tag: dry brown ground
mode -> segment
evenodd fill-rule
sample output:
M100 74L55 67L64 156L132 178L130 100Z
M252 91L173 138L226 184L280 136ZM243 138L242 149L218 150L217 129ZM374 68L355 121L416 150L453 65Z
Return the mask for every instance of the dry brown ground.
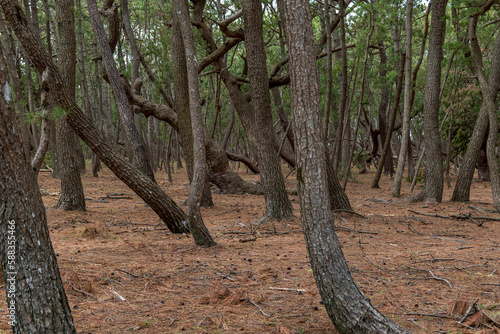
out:
M149 207L106 169L96 178L84 174L83 180L87 198L88 212L63 212L51 209L56 202L60 182L43 172L40 177L40 187L53 194L43 197L47 210L51 236L77 328L79 333L125 333L137 331L143 333L336 333L322 306L312 274L299 221L283 224L260 226L257 241L241 242L264 211L263 198L258 196L214 194L215 207L203 209L203 218L218 244L215 248L203 249L196 247L190 237L170 234ZM441 215L464 214L499 216L470 209L469 204L491 209L491 191L489 183L473 182L471 203L450 203L451 190L445 189L445 202L437 204L411 203L393 200L390 195L391 179L383 177L380 190L369 189L372 172L348 184L347 193L355 210L367 218L344 213L337 225L343 227L338 233L350 268L359 287L371 299L372 304L394 321L416 333L432 332L453 333L472 331L445 317L455 301L477 301L480 306L500 303L500 221L486 221L482 227L469 220L446 219L413 214L408 209ZM161 186L180 204L187 198L188 186L184 171L177 171L173 185L167 182L163 172L156 176ZM108 193L125 193L133 198L97 201ZM305 289L304 293L269 289L276 288ZM290 197L299 217L297 195ZM6 320L0 323L0 332L8 329ZM257 180L259 176L242 174L246 179ZM0 311L5 314L6 303L1 300ZM119 300L110 289L124 297L126 301ZM295 183L289 180L286 187L293 188ZM407 191L410 185L404 184L403 191Z

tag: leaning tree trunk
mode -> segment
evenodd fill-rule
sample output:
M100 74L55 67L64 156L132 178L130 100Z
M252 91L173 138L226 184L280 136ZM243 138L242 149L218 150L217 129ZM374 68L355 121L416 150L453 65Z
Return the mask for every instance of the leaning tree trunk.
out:
M424 98L424 124L426 156L426 170L424 196L424 201L438 202L442 201L444 183L443 176L442 145L441 142L441 134L439 126L439 112L441 99L439 94L441 82L441 62L443 58L443 48L446 26L446 19L445 19L447 0L433 0L431 10L432 14L430 30L429 44L427 60L426 80Z
M128 162L103 136L97 128L82 112L70 94L68 94L67 89L58 69L41 44L40 39L36 38L27 23L26 17L18 4L8 0L0 0L0 3L7 21L28 54L38 73L48 71L50 91L53 95L55 104L60 106L67 112L66 119L73 129L108 167L118 177L150 206L158 215L173 233L186 233L188 229L185 223L186 219L184 212L177 205L158 185Z
M271 219L279 221L289 219L293 216L293 208L286 192L283 175L281 171L280 161L276 153L274 141L275 136L273 125L271 101L270 97L262 28L262 7L261 0L249 0L243 2L243 14L245 29L245 45L248 62L248 71L251 87L253 110L255 121L254 130L258 138L257 143L259 158L259 165L261 180L265 191L266 215Z
M12 103L2 51L0 46L0 243L0 262L6 289L8 309L13 332L21 334L26 333L76 333L69 304L65 293L54 251L51 244L44 205L37 185L37 181L24 152L20 133Z
M294 113L294 124L297 158L297 177L302 221L307 248L313 271L325 308L335 326L340 333L408 333L376 310L354 282L341 249L329 207L329 199L325 171L327 167L325 158L326 148L321 136L321 118L319 86L314 49L314 44L309 2L304 0L282 0L285 11L290 62L292 109Z
M192 125L193 141L193 176L187 201L187 215L189 228L197 245L204 247L208 247L216 245L204 223L201 214L200 205L203 197L203 193L207 178L207 167L204 140L204 132L201 109L195 45L191 27L187 3L187 0L174 0L174 19L179 26L184 47L187 71L187 75L189 90L189 106Z
M76 145L80 143L75 137L74 131L64 119L58 119L56 127L56 137L57 153L58 157L63 164L60 169L61 187L61 195L58 202L55 207L59 209L68 211L79 210L86 210L85 198L80 174L81 166L79 163ZM56 2L56 15L59 39L59 50L58 65L60 69L69 94L73 97L75 96L76 74L76 39L72 0L61 0Z
M125 134L129 140L133 147L137 163L139 169L151 178L155 182L154 176L144 144L136 127L134 121L133 113L122 84L119 75L106 35L102 21L100 20L98 8L95 0L87 0L88 7L93 28L99 44L103 60L106 70L114 95L118 113L126 130Z

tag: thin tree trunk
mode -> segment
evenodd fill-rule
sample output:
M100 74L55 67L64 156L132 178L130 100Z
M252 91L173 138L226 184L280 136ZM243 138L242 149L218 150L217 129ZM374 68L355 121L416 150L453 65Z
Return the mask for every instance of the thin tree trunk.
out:
M367 38L365 50L365 56L363 66L361 84L359 95L359 103L357 116L355 129L354 131L352 147L349 153L348 164L345 166L346 170L343 186L344 191L345 191L351 167L351 163L354 155L354 151L356 146L357 134L360 121L360 118L363 107L363 102L365 87L366 76L366 72L368 61L370 41L372 35L374 30L373 5L370 0L370 30Z
M342 144L344 137L344 125L345 123L348 94L347 69L347 51L345 38L346 34L345 27L345 5L343 0L339 4L340 27L341 31L340 38L341 36L342 60L341 85L341 101L339 113L339 122L337 128L336 138L335 143L335 153L333 161L335 168L334 168L337 173L339 172L339 165L341 157Z
M406 159L409 137L410 118L411 106L411 84L412 78L411 74L412 58L412 30L413 0L408 0L406 4L406 30L405 53L406 57L405 64L405 78L404 101L403 119L402 140L398 160L396 172L393 183L392 196L397 197L401 197L401 186Z
M192 180L187 201L187 218L189 228L197 245L204 247L208 247L216 245L204 223L201 215L200 206L203 196L203 192L207 177L207 168L204 139L204 132L200 99L196 55L196 50L190 22L187 0L174 0L174 20L177 19L182 37L185 53L189 91L189 106L192 125L193 139L193 180Z
M406 56L404 52L400 62L400 67L396 87L396 91L395 100L392 109L388 128L387 133L385 140L381 157L376 173L373 179L371 184L371 188L379 188L379 183L386 160L391 149L391 141L395 123L403 84L403 77L405 72L405 68Z

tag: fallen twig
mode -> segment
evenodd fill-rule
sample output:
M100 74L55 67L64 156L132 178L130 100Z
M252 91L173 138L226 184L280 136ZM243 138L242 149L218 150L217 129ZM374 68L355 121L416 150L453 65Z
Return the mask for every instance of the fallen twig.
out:
M269 287L269 290L287 291L299 292L297 293L301 294L307 290L303 289L287 288L272 287Z
M417 210L409 209L408 210L408 211L421 215L426 216L442 218L449 218L449 216L442 215L436 214L427 213L418 211Z
M231 281L235 281L234 279L230 277L217 272L216 274L222 277Z
M270 317L270 315L266 314L259 305L254 302L249 298L247 298L248 303L249 302L258 308L263 315L267 317Z
M77 288L72 284L71 283L69 279L68 280L68 284L76 291L81 293L85 295L93 298L97 300L100 300L97 297L83 290Z
M442 314L433 314L419 313L409 312L404 314L408 315L412 315L423 316L433 317L442 318L450 319L454 318L448 315Z
M140 278L141 276L136 275L127 271L120 269L115 269L118 271L122 272L131 276L135 278Z
M113 224L113 223L116 217L116 214L111 220L109 224L104 228L107 229Z

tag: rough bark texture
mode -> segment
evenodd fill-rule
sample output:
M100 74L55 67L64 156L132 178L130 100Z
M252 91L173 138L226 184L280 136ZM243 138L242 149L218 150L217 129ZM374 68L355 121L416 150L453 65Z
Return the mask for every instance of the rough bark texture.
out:
M86 210L85 198L80 173L81 167L79 163L76 146L78 143L75 137L75 133L69 125L64 119L57 120L56 131L56 137L57 153L60 164L61 194L58 202L55 206L56 208L69 211L78 210ZM75 96L76 74L76 39L72 0L61 0L56 2L56 14L59 42L58 65L60 69L69 94L73 97Z
M413 0L408 0L406 4L406 30L405 53L406 58L405 61L405 74L404 97L404 105L402 127L402 137L395 176L394 178L392 190L392 196L396 197L400 197L401 193L401 185L403 177L404 168L406 160L409 137L410 125L411 99L411 77L412 55L412 24Z
M119 75L104 29L102 22L99 16L97 5L95 0L87 0L88 7L93 28L100 47L103 61L113 91L118 112L125 129L125 133L133 147L137 164L139 169L151 178L155 182L154 174L149 161L146 150L139 133L134 123L134 117Z
M73 129L96 154L107 167L139 196L154 210L173 233L183 233L188 231L185 214L168 195L149 178L125 160L121 154L113 149L112 145L104 138L101 132L82 112L72 97L68 93L59 71L41 44L40 39L36 38L30 29L26 28L28 26L26 18L20 6L10 0L0 0L0 4L5 15L6 20L27 52L37 71L41 73L47 70L49 75L49 87L56 104L62 107L68 111L66 119Z
M266 57L264 46L262 26L262 5L260 0L249 0L243 2L243 15L245 27L245 45L248 62L248 71L251 87L253 110L255 121L254 129L258 139L257 143L261 181L265 191L266 213L270 218L278 220L289 219L293 216L293 208L286 192L283 175L281 171L280 161L276 153L275 143L274 139L275 135L273 126L271 100L267 78Z
M187 215L189 228L197 245L204 247L208 247L216 245L204 223L201 214L200 208L207 177L207 167L204 140L204 131L202 119L196 57L196 49L190 23L187 0L174 0L174 20L178 21L184 47L189 91L189 106L192 125L193 141L193 176L187 201Z
M498 113L495 104L496 96L499 86L495 82L498 78L499 74L496 73L498 64L500 63L500 33L498 33L494 43L492 58L492 69L490 73L490 82L486 77L482 58L482 54L476 33L477 23L480 12L473 16L469 24L469 37L471 44L471 48L474 54L475 70L479 83L483 100L483 104L488 112L489 120L489 130L486 147L486 152L491 180L493 203L497 211L500 212L500 177L499 173L498 160L496 156L497 136L499 127L498 120ZM484 12L489 9L488 5L494 3L491 0L487 5L482 8Z
M465 156L461 165L452 197L452 201L464 202L469 200L470 190L472 179L474 174L475 166L482 145L488 129L488 117L489 119L488 104L483 103L481 106ZM496 39L491 55L495 55L491 60L491 67L488 81L491 97L495 100L500 88L500 45L498 33Z
M387 115L389 100L389 84L386 80L387 70L387 58L383 40L378 43L381 48L379 52L380 60L380 65L379 74L382 81L381 98L379 106L379 120L380 136L382 145L384 145L386 138L388 135L388 124ZM384 167L384 174L393 176L394 172L393 161L392 153L388 154L383 165ZM374 145L378 144L374 141ZM382 153L383 149L379 151Z
M297 177L302 221L307 248L313 271L325 308L335 326L340 333L402 333L406 332L390 321L374 308L355 283L343 255L330 211L326 175L325 145L321 137L321 128L319 84L313 51L313 35L309 5L309 1L301 0L283 1L287 25L287 32L290 60L292 108L294 113L297 160Z
M36 176L31 168L23 150L19 127L12 104L11 88L7 82L7 75L2 53L0 49L0 245L0 257L3 279L6 283L7 302L15 317L12 328L14 333L76 333L68 301L65 294L56 259L50 240L45 210L37 184Z
M175 95L174 102L174 106L177 116L177 127L180 137L183 149L187 170L189 181L192 182L193 176L193 167L194 163L193 152L193 133L190 113L189 94L188 78L184 46L178 20L173 23L172 40L172 56L174 76L174 89ZM213 206L213 202L210 189L210 185L207 177L204 186L204 195L201 204L203 206Z
M446 26L446 19L445 19L447 0L434 0L431 9L432 15L430 29L429 44L427 60L426 80L424 98L424 122L426 157L426 170L424 194L424 201L438 202L442 201L444 183L443 176L443 169L441 135L439 127L439 120L440 98L439 94L441 82L441 62L443 58L443 48Z

